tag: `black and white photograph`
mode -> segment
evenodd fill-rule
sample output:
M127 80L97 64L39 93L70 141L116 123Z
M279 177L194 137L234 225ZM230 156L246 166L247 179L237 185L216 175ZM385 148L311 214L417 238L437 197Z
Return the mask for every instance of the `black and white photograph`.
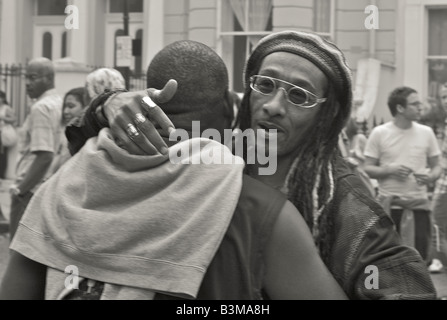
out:
M204 317L237 316L280 316L275 300L447 300L447 0L0 0L0 300L163 300L163 315Z

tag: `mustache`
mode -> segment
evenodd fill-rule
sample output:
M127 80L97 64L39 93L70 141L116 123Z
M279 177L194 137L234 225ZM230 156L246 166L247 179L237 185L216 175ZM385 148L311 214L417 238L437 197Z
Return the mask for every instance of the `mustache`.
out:
M261 128L266 130L271 129L275 129L279 132L280 131L284 132L285 130L282 126L274 121L266 120L258 120L256 123L258 127L262 127Z

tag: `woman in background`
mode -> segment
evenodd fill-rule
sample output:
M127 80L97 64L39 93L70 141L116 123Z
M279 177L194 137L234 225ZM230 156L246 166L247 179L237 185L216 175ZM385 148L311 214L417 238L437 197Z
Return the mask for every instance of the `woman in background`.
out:
M374 183L370 178L363 168L365 159L364 153L365 145L366 147L367 137L363 133L359 132L358 126L355 118L351 117L348 121L343 131L347 140L345 142L347 154L346 153L345 158L351 167L358 176L365 184L373 197L375 197L376 193Z
M53 161L52 168L50 168L54 174L71 156L69 152L67 139L65 135L65 129L68 124L72 121L80 116L84 110L85 104L84 102L86 91L84 87L80 87L69 90L64 97L63 103L62 118L61 143Z
M0 133L6 124L14 125L16 118L14 114L13 110L9 105L7 101L5 92L0 91ZM5 179L6 171L7 167L8 151L8 147L3 145L2 146L2 141L0 138L0 179Z

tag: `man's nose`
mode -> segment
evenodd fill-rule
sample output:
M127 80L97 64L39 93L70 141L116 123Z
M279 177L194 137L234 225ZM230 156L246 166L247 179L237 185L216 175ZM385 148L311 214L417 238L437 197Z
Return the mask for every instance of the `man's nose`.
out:
M264 104L263 108L270 116L274 116L278 115L283 116L286 114L287 92L284 88L280 87L276 89L276 91L270 96L269 97L270 99L265 103Z

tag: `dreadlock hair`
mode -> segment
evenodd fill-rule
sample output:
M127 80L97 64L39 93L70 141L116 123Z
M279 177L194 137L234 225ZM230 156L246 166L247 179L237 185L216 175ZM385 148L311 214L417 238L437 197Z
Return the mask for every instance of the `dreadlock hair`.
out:
M340 153L338 146L339 136L350 117L352 101L352 83L350 70L341 51L333 44L314 34L296 31L284 31L267 36L260 41L247 62L244 75L245 83L245 91L236 125L242 130L251 128L250 96L252 91L249 85L249 78L258 72L263 59L269 54L280 51L290 52L306 58L324 72L328 79L327 99L314 117L318 121L303 134L306 138L302 138L297 146L296 156L290 168L284 185L287 190L287 197L300 212L312 232L317 247L324 262L330 265L330 254L334 236L333 219L331 212L331 208L335 185L333 171L336 160ZM248 174L252 170L248 167Z
M349 109L340 107L335 95L334 87L329 86L327 99L314 118L320 120L304 134L308 138L302 139L297 151L297 155L289 171L285 184L288 191L287 197L296 207L303 216L312 233L323 260L328 263L332 235L332 221L329 208L334 192L333 167L338 151L338 137L349 115ZM251 127L251 115L249 103L251 91L243 97L239 117L241 131Z

